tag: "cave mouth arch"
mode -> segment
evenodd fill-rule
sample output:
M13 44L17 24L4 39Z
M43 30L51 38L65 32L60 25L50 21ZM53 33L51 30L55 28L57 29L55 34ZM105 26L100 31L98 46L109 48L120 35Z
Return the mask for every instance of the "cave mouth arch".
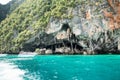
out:
M64 23L62 26L61 30L63 30L67 31L68 27L69 29L70 27L68 23Z

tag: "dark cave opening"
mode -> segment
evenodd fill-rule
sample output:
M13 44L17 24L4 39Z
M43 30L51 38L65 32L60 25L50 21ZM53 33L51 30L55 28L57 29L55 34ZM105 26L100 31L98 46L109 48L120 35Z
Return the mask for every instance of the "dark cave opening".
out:
M67 31L68 27L69 29L70 27L68 23L64 23L62 26L61 30L63 30Z
M57 43L49 45L46 46L46 49L51 49L54 53L55 51L55 49L58 48L70 48L72 51L72 48L74 52L75 48L77 50L82 50L84 48L76 43L72 43L69 41L64 41L60 43Z

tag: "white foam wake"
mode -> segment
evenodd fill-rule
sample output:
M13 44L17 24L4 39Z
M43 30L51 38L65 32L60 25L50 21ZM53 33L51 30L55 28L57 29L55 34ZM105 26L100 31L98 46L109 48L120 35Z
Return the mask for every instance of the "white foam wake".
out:
M1 57L7 56L7 54L0 54L0 58Z
M34 53L30 52L23 52L19 54L18 57L33 57L37 55L37 53L33 52Z
M24 80L23 77L25 73L25 71L20 69L15 65L10 63L2 62L0 62L0 80Z

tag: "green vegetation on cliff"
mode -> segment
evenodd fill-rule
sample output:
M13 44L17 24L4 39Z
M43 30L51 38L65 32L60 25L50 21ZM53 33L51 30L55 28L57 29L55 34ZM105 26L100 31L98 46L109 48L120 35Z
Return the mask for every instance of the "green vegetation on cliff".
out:
M14 52L18 52L21 47L22 49L23 44L31 37L33 36L40 31L43 31L47 25L51 16L58 18L70 18L73 16L71 15L67 15L67 10L74 7L82 2L85 2L85 0L57 0L59 1L53 0L25 0L25 2L19 6L4 20L0 23L0 51L3 52L10 52L10 51Z
M104 10L106 10L106 16L107 14L108 16L107 11L113 11L110 6L106 0L98 0L100 1L94 0L96 1L91 0L85 1L87 0L57 0L59 1L53 0L19 0L18 3L16 3L12 4L15 6L10 7L8 16L0 23L0 52L12 52L16 53L22 50L33 51L38 51L37 48L38 50L41 46L45 46L41 48L46 48L51 46L48 46L48 43L53 43L57 41L63 41L63 36L65 36L61 30L61 35L59 30L57 31L53 31L54 28L64 27L68 27L70 31L69 32L67 28L65 34L68 36L67 41L71 44L68 46L72 49L74 45L79 45L79 47L86 48L82 50L84 50L92 52L96 51L98 52L100 51L98 50L107 52L108 51L117 51L120 45L119 42L119 31L120 29L110 30L111 23L110 25L108 25L109 19L103 15ZM47 34L46 30L50 31L51 29L51 33ZM76 41L72 47L72 41ZM69 40L72 39L73 35L74 40ZM82 37L83 38L85 39L83 41ZM114 25L111 26L114 27ZM60 43L63 44L63 43L64 42ZM53 46L54 47L56 48L57 47ZM24 1L23 3L21 2ZM62 39L60 40L57 39Z

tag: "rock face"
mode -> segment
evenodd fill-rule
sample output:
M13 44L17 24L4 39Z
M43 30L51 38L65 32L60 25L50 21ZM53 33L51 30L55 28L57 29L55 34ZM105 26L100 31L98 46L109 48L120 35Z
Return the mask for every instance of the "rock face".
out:
M74 53L78 53L82 51L83 54L95 54L95 52L101 52L99 51L108 52L115 51L117 46L116 45L116 40L115 42L116 37L115 34L116 35L119 33L120 33L117 29L116 31L118 31L118 33L114 33L114 31L110 31L107 24L108 24L107 20L105 19L101 9L102 11L105 4L108 8L109 6L105 0L105 2L100 4L96 3L97 4L86 7L86 5L79 5L74 8L70 9L68 9L68 12L70 12L72 16L72 18L59 18L51 17L46 29L45 32L39 34L33 38L27 41L26 45L28 46L32 46L33 50L33 52L36 47L39 48L47 48L47 50L45 50L45 54L55 53L59 52L60 53L70 53L70 52ZM120 41L118 41L118 50L120 50ZM24 45L25 46L24 49L29 49ZM65 49L66 45L68 47ZM111 35L112 33L114 35L113 36ZM103 7L101 7L102 5ZM84 7L84 11L83 9ZM97 10L99 11L96 11Z
M64 31L63 32L59 32L56 36L57 39L67 39L68 37L67 33Z
M64 48L56 48L55 52L58 53L64 53Z
M120 36L118 39L118 49L120 52Z
M48 55L53 53L53 51L49 49L45 51L45 54Z

